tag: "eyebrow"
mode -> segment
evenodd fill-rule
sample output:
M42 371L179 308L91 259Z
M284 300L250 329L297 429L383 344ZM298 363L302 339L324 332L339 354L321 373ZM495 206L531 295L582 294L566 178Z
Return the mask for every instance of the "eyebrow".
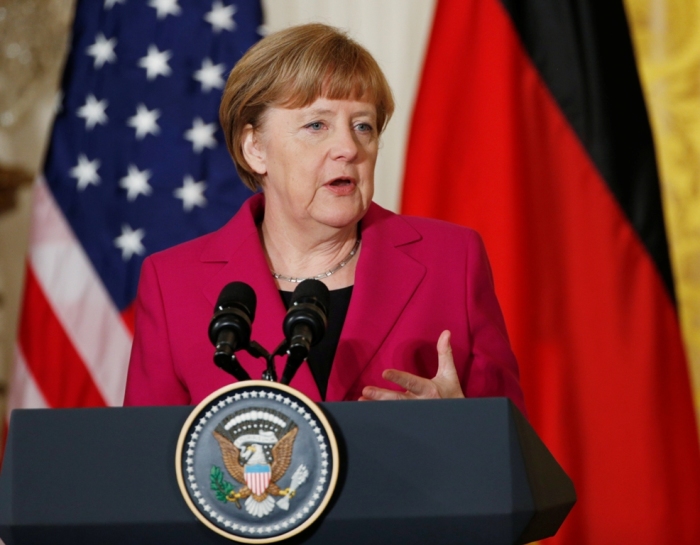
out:
M307 112L311 115L326 115L335 113L333 110L325 108L320 108L316 109L312 109ZM353 115L364 116L370 116L376 115L370 110L361 110Z

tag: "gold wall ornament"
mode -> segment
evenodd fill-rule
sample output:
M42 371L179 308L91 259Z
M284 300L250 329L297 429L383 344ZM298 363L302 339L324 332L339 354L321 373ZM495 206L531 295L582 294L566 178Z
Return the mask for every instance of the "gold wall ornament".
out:
M13 208L16 203L16 190L23 185L29 184L34 178L33 174L21 168L0 165L0 214Z
M74 14L74 0L0 0L0 166L3 170L0 191L0 213L14 207L16 188L24 184L24 174L21 169L33 176L39 170L48 138L51 113L47 106L47 96L52 104L58 85L62 66L70 37L70 29Z
M650 116L659 167L663 202L682 331L686 347L698 418L700 423L700 4L695 0L625 0L625 4L642 84Z
M33 177L40 170L48 139L56 96L73 21L75 0L0 0L0 168L5 169L1 175L5 181L0 197L3 214L0 223L0 339L0 414L4 414L11 363L13 359L21 294L25 268L24 263L30 212L30 189L19 190L27 172Z
M66 8L66 2L59 0L0 0L0 90L0 128L8 128L20 123L25 114L33 108L45 88L41 83L48 77L53 79L56 66L61 64L67 45L66 25L70 25L72 18L72 10Z

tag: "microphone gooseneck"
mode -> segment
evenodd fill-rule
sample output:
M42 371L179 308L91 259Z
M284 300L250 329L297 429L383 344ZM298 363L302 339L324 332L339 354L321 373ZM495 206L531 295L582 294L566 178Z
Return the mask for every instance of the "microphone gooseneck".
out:
M222 290L218 298L208 332L210 340L216 349L214 356L215 364L239 380L250 380L250 376L235 358L235 351L249 349L252 325L255 315L257 301L255 293L249 285L242 282L233 282L226 285Z
M282 384L289 384L301 364L308 356L310 349L322 339L326 332L328 311L330 300L330 292L323 282L313 279L309 279L300 283L293 293L290 306L283 322L283 329L287 345L288 359L281 380Z

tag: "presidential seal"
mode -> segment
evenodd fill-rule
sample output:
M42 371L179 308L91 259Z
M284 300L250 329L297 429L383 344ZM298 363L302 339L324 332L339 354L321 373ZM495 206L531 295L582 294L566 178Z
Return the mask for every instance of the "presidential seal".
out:
M186 502L195 515L209 528L230 539L245 543L270 543L288 538L302 531L314 522L328 505L336 484L339 464L337 442L328 421L315 403L299 392L287 386L267 381L243 381L221 389L209 396L195 408L182 428L177 446L176 463L177 480Z

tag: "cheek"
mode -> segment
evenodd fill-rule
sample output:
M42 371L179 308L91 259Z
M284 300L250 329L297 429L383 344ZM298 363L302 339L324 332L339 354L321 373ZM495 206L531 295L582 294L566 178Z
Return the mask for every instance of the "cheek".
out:
M376 154L370 158L364 163L362 167L363 171L363 177L368 181L373 183L374 179L376 163Z
M295 206L304 207L315 199L318 188L317 178L319 170L317 165L308 164L306 161L290 161L281 171L281 184L290 201L290 206Z
M378 145L375 143L371 143L365 150L365 161L363 162L365 166L373 171L374 170L378 155Z

